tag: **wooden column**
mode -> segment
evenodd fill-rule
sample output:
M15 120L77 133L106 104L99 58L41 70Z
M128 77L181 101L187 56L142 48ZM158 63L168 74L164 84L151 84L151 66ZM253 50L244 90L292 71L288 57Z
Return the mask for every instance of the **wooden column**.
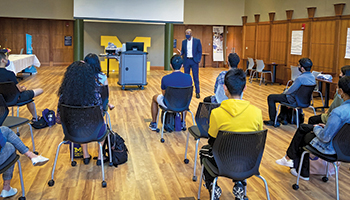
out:
M306 57L310 58L311 54L311 50L312 50L311 46L312 42L311 39L312 33L313 21L316 10L316 7L308 7L307 9L309 21L309 27L310 31L307 33L309 33L307 37L308 37L308 51Z
M333 67L334 71L338 74L342 66L339 66L339 52L340 44L341 26L341 17L343 13L343 8L344 10L345 3L340 3L338 4L334 4L335 14L336 18L335 23L336 21L335 29L335 33L334 48L334 52Z
M286 10L286 17L288 22L287 27L287 38L286 43L287 41L286 48L286 58L285 63L287 68L289 68L289 57L291 45L290 46L291 34L291 21L293 14L294 10ZM284 73L283 84L286 84L289 79L290 81L290 76L288 77L289 74L288 73Z
M257 43L258 33L259 35L258 30L258 25L260 17L260 14L256 14L254 15L255 19L255 34L254 49L254 58L257 59Z
M270 32L269 43L269 53L268 62L271 62L271 49L272 41L271 43L272 31L272 26L274 21L275 13L276 12L270 12L269 15L270 26L269 24L270 28Z
M245 52L246 50L245 37L246 39L246 30L247 16L242 16L242 23L243 27L242 36L242 58L246 58Z

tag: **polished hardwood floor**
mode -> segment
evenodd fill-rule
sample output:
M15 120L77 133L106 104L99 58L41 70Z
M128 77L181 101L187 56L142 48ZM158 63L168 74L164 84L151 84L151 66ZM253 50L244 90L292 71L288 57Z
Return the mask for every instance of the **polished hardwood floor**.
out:
M66 199L78 200L83 199L140 199L144 200L155 199L163 200L184 198L197 199L198 183L192 181L195 141L190 139L188 155L190 161L188 165L183 163L187 131L181 132L165 133L165 143L160 143L160 134L149 130L150 108L151 99L153 95L160 92L160 80L163 75L170 73L162 70L152 70L147 77L148 84L144 90L122 90L118 83L118 72L110 73L110 102L117 107L110 112L113 128L117 132L124 138L129 150L129 159L127 163L119 166L118 168L105 166L107 187L101 188L101 169L93 161L88 165L84 165L81 159L77 160L77 166L71 167L69 157L69 149L67 145L63 145L60 152L55 175L55 185L51 188L47 183L51 178L51 173L57 146L63 140L63 133L60 125L37 130L34 129L35 143L40 154L51 159L44 167L33 167L29 159L21 155L21 159L27 199L61 200ZM300 181L300 188L297 192L292 189L292 185L296 180L287 167L276 165L275 160L283 156L296 129L296 125L289 125L276 128L267 126L268 134L264 153L260 168L260 173L268 182L271 199L335 199L335 180L332 176L327 183L321 182L321 176L311 176L310 181ZM57 93L66 67L40 67L37 74L25 77L20 83L30 89L40 87L44 89L44 93L35 99L38 113L47 108L56 110L58 100ZM259 86L258 82L247 83L247 89L244 93L244 98L262 110L264 119L268 118L267 107L267 96L272 93L282 93L284 86L276 85ZM190 109L195 113L199 102L205 97L213 94L213 88L216 77L224 69L212 68L200 68L201 99L192 98ZM250 199L266 199L263 182L255 176L248 180L247 194ZM340 199L347 199L350 194L349 189L350 178L349 173L349 165L343 163L340 168ZM221 199L233 199L232 188L233 182L225 178L219 178L219 184L223 192ZM21 138L25 144L32 148L28 125L20 128ZM21 192L17 164L11 185ZM97 144L89 144L89 151L92 156L97 156ZM24 106L20 110L20 116L30 118L30 114ZM202 187L201 199L210 199L207 190ZM313 114L311 109L305 109L306 119ZM188 114L187 119L187 126L192 126L192 120ZM321 100L317 98L315 104L321 106ZM199 146L206 144L206 140L201 140ZM21 195L17 195L11 199L16 199ZM196 174L200 173L199 165Z

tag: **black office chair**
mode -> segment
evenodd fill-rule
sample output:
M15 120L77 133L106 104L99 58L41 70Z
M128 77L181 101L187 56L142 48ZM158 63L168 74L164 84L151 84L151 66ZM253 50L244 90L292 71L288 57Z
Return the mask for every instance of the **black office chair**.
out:
M193 91L193 86L185 87L170 87L170 86L166 88L164 99L165 105L168 107L166 108L159 106L157 120L157 126L158 128L158 123L160 111L161 108L164 112L162 119L161 142L164 143L163 132L164 134L164 125L166 113L182 113L186 111L190 112L192 116L193 124L195 124L193 113L190 111L189 106L191 102ZM185 121L185 118L183 114L183 121ZM158 133L159 129L157 129Z
M283 102L279 104L276 114L275 119L275 127L276 127L279 110L281 105L283 105L287 107L292 108L296 111L296 119L297 129L299 126L299 116L298 109L306 108L310 107L313 109L314 113L315 116L316 114L315 107L311 106L311 100L314 89L316 85L302 85L296 92L295 97L296 101L296 105L294 105L287 103Z
M63 131L65 136L62 142L58 145L54 165L52 171L52 179L48 183L49 187L54 185L54 173L61 145L69 141L73 144L74 143L83 144L95 141L97 141L99 145L101 159L103 159L102 143L108 135L107 127L105 133L101 136L99 136L100 129L104 126L106 126L104 123L104 120L101 113L100 106L70 106L62 104L59 107ZM104 167L104 162L101 162L102 176L102 187L106 187L107 183L105 182ZM71 165L75 167L76 163L73 159L73 148L71 148ZM109 149L111 144L108 141Z
M31 137L33 149L33 154L34 152L37 156L39 152L35 151L35 145L34 140L32 127L29 120L26 118L16 117L12 116L8 116L9 111L5 101L3 97L4 96L0 94L0 126L5 126L10 128L10 129L18 127L23 125L26 124L29 126L31 134Z
M34 103L34 108L36 113L36 107L33 99L28 100L23 102L17 103L20 93L15 83L11 81L9 82L1 82L0 85L0 94L2 94L8 107L12 107L12 116L14 116L13 106L17 106L17 117L19 117L19 107L20 107L32 102ZM20 136L18 129L17 127L17 135Z
M196 168L198 153L198 145L201 138L205 138L208 139L209 120L212 109L216 108L220 106L220 104L216 103L210 103L200 102L195 117L196 125L192 126L188 128L189 131L187 136L186 145L185 156L184 163L188 165L189 161L187 158L187 153L189 138L190 133L194 138L196 141L195 155L193 176L192 180L195 181L197 180L196 172Z
M339 178L339 170L337 164L335 163L339 161L341 162L350 163L350 147L349 143L350 139L350 124L346 122L343 126L336 134L333 138L332 141L336 154L334 155L330 155L324 154L318 151L317 149L310 145L305 145L307 146L303 147L304 151L302 154L299 165L299 167L297 179L297 183L292 186L294 190L298 190L299 188L299 182L300 174L303 162L302 162L306 153L311 153L316 156L326 161L327 161L326 172L326 176L322 177L322 181L325 182L329 181L328 180L328 169L329 163L332 163L335 169L336 181L336 190L337 200L339 200L339 184L338 186ZM310 158L306 158L304 159L308 159Z
M6 171L17 162L18 166L18 169L20 177L21 186L22 192L22 196L18 199L20 200L24 200L26 199L25 194L25 190L24 186L23 177L22 173L21 164L19 160L19 158L20 156L15 153L17 152L14 152L4 163L0 165L0 174L2 174Z
M198 193L198 199L200 199L200 194L204 167L213 177L217 177L213 180L212 199L214 198L215 186L219 176L223 176L234 181L242 181L249 178L254 175L258 177L264 181L267 199L270 199L267 182L261 175L260 177L259 168L263 154L267 135L267 130L261 130L263 131L251 132L242 132L240 133L224 131L220 130L214 143L212 152L217 166L216 168L207 158L202 159L202 167Z

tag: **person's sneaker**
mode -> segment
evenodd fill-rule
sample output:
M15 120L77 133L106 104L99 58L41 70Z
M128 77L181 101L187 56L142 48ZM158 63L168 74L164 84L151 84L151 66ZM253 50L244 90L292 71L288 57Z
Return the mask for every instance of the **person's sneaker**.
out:
M276 163L280 165L289 167L293 168L294 165L293 160L289 159L288 161L285 156L283 158L276 160Z
M298 176L298 173L295 168L291 168L293 169L290 169L290 173L295 176ZM310 180L309 179L309 177L304 177L300 175L300 178L306 181Z
M156 122L151 122L149 126L149 129L153 131L156 131L157 130L157 126Z
M283 125L288 125L288 121L286 120L282 120L281 123Z
M215 200L219 200L220 196L221 196L222 192L221 188L216 184L215 186L214 197L213 199ZM205 183L204 186L208 189L210 197L211 197L212 191L212 182L208 188Z
M36 157L31 159L33 166L41 166L45 164L49 161L49 159L44 157L40 155Z
M200 93L196 93L196 98L199 99L200 97Z
M16 194L17 194L17 190L18 189L14 188L11 187L9 191L3 190L2 191L0 195L0 197L5 198L13 196Z
M245 195L244 185L243 185L241 181L237 181L239 182L235 182L235 184L233 188L233 191L232 191L234 195L237 198L235 199L244 200L246 198Z
M280 124L278 121L275 125L274 122L275 121L267 120L269 121L264 120L263 123L268 126L272 126L279 127L280 125Z

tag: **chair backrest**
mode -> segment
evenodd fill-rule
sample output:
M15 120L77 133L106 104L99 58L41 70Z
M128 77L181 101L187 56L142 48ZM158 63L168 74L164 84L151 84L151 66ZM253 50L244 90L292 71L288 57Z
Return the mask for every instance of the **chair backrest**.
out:
M164 101L168 109L177 112L179 112L190 109L189 108L189 106L192 98L193 90L193 86L185 87L174 87L168 86L166 89L164 97Z
M102 116L100 107L99 105L93 106L71 106L60 104L59 106L60 116L62 124L63 131L65 135L65 139L71 141L75 143L85 143L93 141L97 141L100 130L104 125L104 121Z
M247 60L248 58L248 64L249 62L248 69L252 69L254 65L254 60L253 59L248 57Z
M291 66L291 80L294 81L296 81L294 80L302 74L299 70L299 67L297 66Z
M339 161L346 162L350 162L350 147L349 143L350 139L350 124L348 123L347 123L343 125L343 126L336 134L333 139L333 146L335 150L337 156L337 160Z
M7 105L8 106L12 106L16 105L17 102L19 97L20 93L15 83L11 81L7 82L1 82L0 85L0 94L2 94L5 101Z
M3 123L8 115L9 111L5 101L2 95L0 93L0 125L1 127Z
M256 59L257 69L256 67L257 72L262 72L265 66L263 60L260 60Z
M107 110L107 106L109 98L109 92L108 85L102 85L104 86L100 86L99 88L101 96L102 102L102 103L104 110Z
M212 103L200 102L198 106L195 118L196 123L201 135L200 137L206 138L210 137L208 135L209 123L211 111L215 108L219 107L221 105L217 103Z
M301 85L299 89L297 90L295 94L296 104L298 107L305 108L309 107L311 102L313 91L316 85Z
M262 157L264 150L266 139L267 134L267 130L261 130L263 131L249 132L243 132L239 133L224 131L219 131L219 132L213 146L213 152L214 158L218 167L219 176L223 176L235 180L243 180L248 178L254 175L259 175L259 168Z

